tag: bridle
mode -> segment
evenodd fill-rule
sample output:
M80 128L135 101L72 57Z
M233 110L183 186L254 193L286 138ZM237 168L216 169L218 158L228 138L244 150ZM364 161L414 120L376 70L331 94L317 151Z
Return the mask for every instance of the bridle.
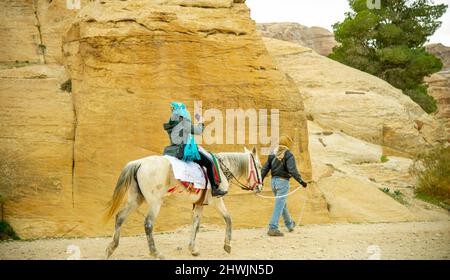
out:
M248 191L253 191L258 185L262 184L262 183L259 172L257 171L256 162L254 157L252 153L250 153L250 167L249 174L247 180L247 185L246 185L239 181L239 180L223 162L218 156L217 158L218 160L222 170L225 176L230 183L233 183L242 189ZM251 181L252 178L255 179L253 184L249 187L248 185ZM236 183L232 182L233 178Z
M262 184L262 179L261 181L260 175L257 169L256 165L256 161L252 153L250 153L251 163L251 167L250 167L248 179L247 178L248 183L250 183L252 178L254 179L253 183L250 187L251 190L254 190L257 186Z

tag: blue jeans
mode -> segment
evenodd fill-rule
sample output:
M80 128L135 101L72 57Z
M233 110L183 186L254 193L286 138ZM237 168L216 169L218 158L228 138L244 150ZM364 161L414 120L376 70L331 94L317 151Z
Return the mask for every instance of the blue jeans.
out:
M282 216L286 227L289 229L294 226L294 222L291 217L288 211L287 206L287 196L286 196L289 192L289 180L283 178L277 177L272 177L271 182L271 186L273 193L277 196L284 196L282 197L276 198L275 204L270 222L269 223L269 227L272 229L278 229L278 223L281 215Z

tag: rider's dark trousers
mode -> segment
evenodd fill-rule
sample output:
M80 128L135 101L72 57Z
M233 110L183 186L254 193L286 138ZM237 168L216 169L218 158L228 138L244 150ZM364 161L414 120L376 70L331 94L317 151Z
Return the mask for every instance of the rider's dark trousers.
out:
M208 179L210 183L212 188L217 189L218 187L218 185L215 179L214 170L214 165L212 161L205 155L200 151L199 152L201 158L202 159L193 161L207 168L207 173Z

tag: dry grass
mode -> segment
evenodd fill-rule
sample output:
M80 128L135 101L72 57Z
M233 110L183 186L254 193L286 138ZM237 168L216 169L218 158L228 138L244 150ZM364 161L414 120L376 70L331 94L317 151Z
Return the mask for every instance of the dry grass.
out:
M411 174L417 177L417 182L416 193L418 197L432 197L450 206L450 146L439 146L418 156L410 170Z

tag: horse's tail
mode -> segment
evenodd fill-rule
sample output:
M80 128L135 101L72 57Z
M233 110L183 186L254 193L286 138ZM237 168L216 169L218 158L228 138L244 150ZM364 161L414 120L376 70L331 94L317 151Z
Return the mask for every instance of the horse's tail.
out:
M108 204L108 209L103 218L104 224L116 213L118 209L122 204L126 193L133 182L137 184L136 175L141 165L140 161L134 161L129 163L128 163L122 171L119 177L111 200Z

